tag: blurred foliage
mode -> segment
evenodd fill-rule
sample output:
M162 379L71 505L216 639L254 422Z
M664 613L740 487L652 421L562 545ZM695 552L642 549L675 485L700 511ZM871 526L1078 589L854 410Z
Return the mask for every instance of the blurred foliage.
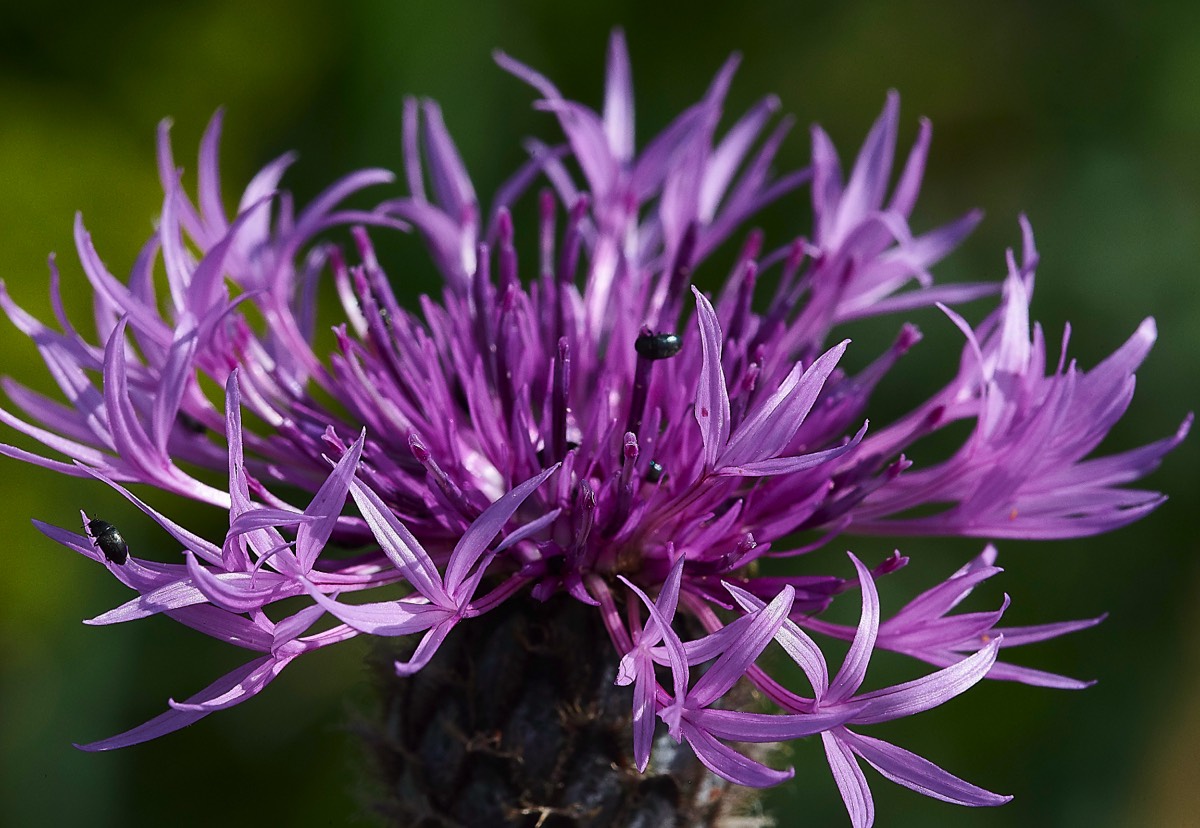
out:
M62 0L0 9L0 181L1 275L18 303L46 317L45 255L57 249L73 317L88 318L87 291L72 252L71 217L79 209L112 271L129 268L162 201L153 159L154 125L173 117L177 161L194 173L193 148L214 109L228 107L223 166L227 199L269 158L295 147L302 161L288 181L301 198L360 166L400 167L399 122L404 93L438 98L481 194L490 192L521 159L520 137L555 134L549 116L531 111L532 92L493 66L489 51L500 47L545 72L569 95L599 105L605 40L612 25L625 26L632 50L642 138L696 98L730 50L745 54L730 100L731 113L774 91L801 125L820 120L849 160L891 87L904 96L902 144L912 138L921 113L935 123L934 147L914 226L924 230L978 204L989 218L938 274L947 279L1000 277L1005 247L1018 243L1017 214L1029 211L1043 256L1034 311L1054 343L1070 319L1072 352L1086 368L1117 346L1148 312L1156 315L1162 339L1140 376L1138 398L1106 448L1116 451L1169 434L1197 400L1200 323L1195 257L1200 246L1200 7L1188 3L948 4L912 0L835 3L750 2L737 10L685 3L583 5L534 0L498 4L299 1L86 4ZM241 662L241 655L164 620L94 630L77 623L125 600L121 587L33 531L29 516L69 526L83 507L119 524L135 548L173 554L165 535L100 484L71 480L3 460L5 590L0 613L0 823L6 825L336 825L361 821L362 784L350 724L367 703L361 646L349 644L299 661L257 700L157 742L109 755L85 755L70 747L138 724ZM1200 731L1200 651L1194 643L1200 580L1194 520L1200 509L1195 437L1149 481L1174 499L1143 523L1108 537L1047 545L1002 543L1004 574L978 605L994 606L1008 590L1015 599L1008 620L1019 624L1112 613L1100 628L1014 656L1026 663L1101 680L1094 689L1071 694L993 683L913 720L873 729L978 784L1018 797L1003 809L965 813L872 778L881 825L1185 825L1198 811L1193 791ZM797 781L769 797L780 824L844 825L846 819L817 742L794 748ZM881 393L884 407L900 410L947 375L957 358L958 336L936 313L918 317L928 337ZM902 547L914 564L881 586L886 607L956 569L981 543L913 540ZM40 389L51 388L32 346L7 323L0 325L1 372ZM385 263L401 290L431 289L432 270L414 240L387 248ZM181 523L220 535L221 516L160 500ZM803 195L774 210L767 228L794 229L807 210ZM790 165L804 165L809 144L801 127L783 155ZM883 658L867 681L880 684L910 668ZM890 319L859 338L868 348L892 334ZM850 540L856 552L886 554L885 542ZM831 549L820 566L843 566Z

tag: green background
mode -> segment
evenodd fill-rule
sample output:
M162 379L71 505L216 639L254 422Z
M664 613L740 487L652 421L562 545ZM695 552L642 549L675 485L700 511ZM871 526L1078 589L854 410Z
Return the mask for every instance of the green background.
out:
M1064 320L1073 323L1072 352L1087 368L1115 347L1153 312L1162 338L1141 374L1135 403L1106 446L1115 451L1165 436L1197 402L1200 320L1196 267L1200 233L1200 7L1182 2L1145 9L1124 2L965 4L923 2L751 3L737 10L680 3L646 4L302 2L216 2L171 5L48 3L0 10L0 274L19 303L47 318L45 255L58 250L75 319L87 320L86 286L72 253L71 216L80 209L111 270L127 270L161 206L153 155L154 124L172 116L177 158L194 182L194 146L215 107L228 107L222 165L227 199L266 161L290 147L302 154L289 186L305 198L340 174L366 165L398 168L401 100L408 92L437 98L481 193L488 193L521 158L521 136L556 137L550 117L530 111L531 91L493 66L489 52L498 47L544 71L571 97L599 106L605 41L613 24L626 27L633 57L641 139L696 99L730 50L744 52L728 110L735 114L769 90L800 123L782 156L792 167L807 163L807 123L822 122L848 161L892 87L903 94L901 146L912 140L921 113L934 121L933 152L913 229L928 229L976 205L988 210L982 227L937 272L945 279L998 278L1021 210L1032 218L1042 256L1034 313L1057 344ZM71 526L82 507L120 524L136 548L166 546L165 537L106 489L4 460L0 462L4 529L0 610L0 823L7 825L336 825L359 821L362 786L350 724L368 696L357 642L298 661L262 697L156 742L112 754L86 755L70 747L138 724L241 662L242 654L163 620L93 630L78 623L125 600L124 588L31 530L30 516ZM1009 622L1023 624L1112 613L1099 628L1014 655L1016 661L1100 680L1093 689L1071 694L994 682L913 720L872 729L978 784L1017 797L1001 809L968 811L928 800L871 775L881 825L1091 826L1196 824L1200 739L1200 568L1195 527L1200 508L1195 437L1149 483L1173 498L1150 519L1104 538L1047 544L1000 544L1003 574L983 592L980 608L1013 594ZM770 798L780 826L847 823L818 744L802 743L792 752L798 778ZM953 371L957 336L936 313L916 317L930 336L884 390L883 409L900 410ZM882 587L886 609L958 567L981 543L908 540L901 547L914 564ZM0 324L1 371L44 390L49 387L33 347L5 322ZM385 262L401 291L430 288L429 267L410 242ZM195 528L220 533L221 516L159 497L155 502ZM807 191L773 210L770 227L805 227ZM898 319L853 331L867 350L890 336ZM834 547L815 563L823 571L846 568ZM887 545L850 539L839 542L873 556ZM883 658L871 686L887 681L892 663Z

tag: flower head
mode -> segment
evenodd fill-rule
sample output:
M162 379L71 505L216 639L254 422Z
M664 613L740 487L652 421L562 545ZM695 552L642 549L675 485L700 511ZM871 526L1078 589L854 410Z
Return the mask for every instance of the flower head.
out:
M737 59L723 66L702 98L637 149L630 64L620 32L610 42L603 112L569 101L543 75L500 53L497 62L540 93L536 106L558 119L564 143L528 142L530 159L498 192L485 213L436 103L409 101L404 109L404 172L409 194L365 211L341 207L346 196L393 180L378 169L345 176L301 210L279 186L291 156L272 162L248 185L231 217L219 197L219 115L202 139L196 201L185 192L165 124L158 134L163 216L126 280L108 273L79 218L75 246L95 296L96 339L93 343L66 318L52 261L50 285L57 330L19 309L0 285L0 306L39 349L64 399L55 401L10 381L4 387L23 417L0 409L0 421L43 444L46 454L0 445L4 455L110 485L168 531L176 547L113 557L82 533L37 523L50 538L104 566L137 596L89 623L114 624L161 613L257 655L252 661L149 722L86 749L118 748L162 735L257 694L296 657L357 635L420 637L401 674L420 671L451 633L522 592L543 600L561 592L597 609L622 660L617 682L632 686L634 765L647 767L657 718L718 777L760 787L791 777L726 743L778 742L819 733L854 824L870 825L874 806L855 756L920 793L974 806L1006 802L899 748L850 729L930 709L987 676L1061 687L1082 683L997 662L998 649L1087 627L1091 621L1004 630L1002 610L945 616L976 584L996 573L993 549L883 620L874 583L905 563L897 554L871 569L852 555L852 578L820 570L812 553L843 532L1034 538L1076 537L1119 527L1155 509L1163 497L1132 488L1188 431L1116 456L1091 455L1131 401L1134 373L1156 336L1149 320L1112 357L1086 372L1062 355L1049 371L1042 329L1028 320L1037 256L1027 221L1020 265L1011 253L1004 283L935 285L929 270L972 230L979 213L920 234L910 228L931 137L926 121L888 197L900 111L892 92L845 182L829 137L814 127L811 167L775 175L771 168L790 121L766 131L779 103L766 97L722 133L718 125ZM850 344L833 333L841 321L938 304L965 338L960 370L938 394L895 422L867 424L873 387L921 338L915 326L902 326L893 346L855 375L841 365ZM695 286L710 254L767 205L810 183L815 227L780 241L750 229L726 283L713 295ZM417 232L444 280L443 295L402 306L372 246L372 233ZM228 533L211 541L186 529L124 487L142 483L228 511ZM941 668L906 685L860 693L872 652L883 646ZM962 448L941 464L914 468L903 452L915 442L961 419L974 425ZM550 185L540 196L536 256L525 255L509 207L543 177ZM345 314L328 354L317 343L316 285L331 278ZM781 686L759 662L774 641L801 666L813 689L810 697ZM839 593L861 593L861 623L851 631L818 617ZM833 679L808 631L851 640L849 656ZM781 713L730 710L730 692L743 681L759 688ZM974 327L947 306L1001 292L999 308ZM764 575L764 559L805 555L805 574ZM323 239L347 227L352 252ZM764 272L777 284L771 297L757 288ZM228 473L228 487L215 487L208 472ZM818 539L789 549L800 530Z

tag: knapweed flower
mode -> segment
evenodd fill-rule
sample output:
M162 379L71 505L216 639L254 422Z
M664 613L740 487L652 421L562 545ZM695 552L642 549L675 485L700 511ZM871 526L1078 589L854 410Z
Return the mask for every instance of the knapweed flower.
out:
M926 121L891 187L900 101L891 93L847 177L826 133L813 128L811 166L777 175L771 165L790 125L769 96L722 131L722 106L737 60L723 66L702 98L638 149L630 68L621 33L612 36L602 112L566 99L546 77L501 53L499 65L533 87L564 135L561 143L528 142L529 158L484 210L435 103L409 100L402 130L407 197L383 197L368 211L341 206L347 197L393 180L376 169L344 177L302 209L279 187L291 155L267 165L227 214L218 169L219 115L202 138L195 201L184 189L164 123L157 142L164 199L159 224L126 280L109 273L78 218L75 246L94 295L95 341L68 320L53 259L50 282L56 327L28 315L0 287L0 306L39 349L64 399L54 400L9 381L3 423L45 446L45 453L0 446L7 456L112 486L175 539L160 549L118 548L112 527L81 512L82 530L36 523L50 538L105 567L136 595L88 623L110 625L161 614L254 654L246 664L132 730L82 747L105 751L162 736L257 694L297 657L362 634L404 639L391 744L397 818L467 824L662 824L671 812L710 825L722 788L771 786L793 775L760 746L818 735L854 825L871 825L875 809L860 758L892 781L949 802L980 807L1008 801L868 733L872 724L927 711L988 677L1072 689L1087 683L998 661L1001 650L1088 627L1099 619L1016 628L1000 626L1004 610L950 614L975 586L998 572L994 547L884 619L876 585L907 562L899 553L874 563L818 552L846 533L1052 539L1084 536L1121 527L1157 508L1163 496L1131 487L1186 435L1191 417L1162 442L1110 456L1092 454L1131 401L1135 373L1157 335L1149 320L1100 365L1085 371L1068 358L1066 332L1056 357L1029 312L1038 258L1028 222L1000 282L936 285L929 271L974 228L978 212L927 232L910 228L932 133ZM869 421L873 388L921 338L910 323L857 374L845 370L841 322L936 305L963 335L960 367L939 392L894 422ZM397 232L422 236L445 288L411 308L400 304L370 237ZM201 537L125 487L138 483L228 511L225 537ZM808 185L813 229L775 241L748 226L758 211ZM905 653L937 669L905 685L863 690L874 650ZM922 468L904 455L915 442L962 421L971 433L949 458ZM344 313L326 353L317 290L331 279ZM729 276L713 294L709 254L744 233ZM842 593L858 593L861 621L852 629L821 617ZM770 674L769 651L796 661L809 686L788 686ZM517 229L510 209L541 182L536 226ZM999 295L998 306L974 326L949 306ZM833 679L814 634L851 642Z

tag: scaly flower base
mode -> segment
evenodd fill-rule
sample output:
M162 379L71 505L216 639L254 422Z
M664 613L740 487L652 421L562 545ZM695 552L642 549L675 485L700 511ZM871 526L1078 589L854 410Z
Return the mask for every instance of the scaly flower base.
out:
M628 689L614 685L619 662L597 612L561 595L544 603L528 599L509 601L489 616L490 623L463 625L451 634L428 666L410 678L396 677L394 658L410 656L396 647L378 646L372 665L380 700L379 729L364 732L379 777L380 799L375 808L392 824L413 828L488 826L523 828L610 828L614 826L717 828L753 806L755 792L727 783L706 770L686 744L678 745L662 730L646 773L638 773L634 759Z

